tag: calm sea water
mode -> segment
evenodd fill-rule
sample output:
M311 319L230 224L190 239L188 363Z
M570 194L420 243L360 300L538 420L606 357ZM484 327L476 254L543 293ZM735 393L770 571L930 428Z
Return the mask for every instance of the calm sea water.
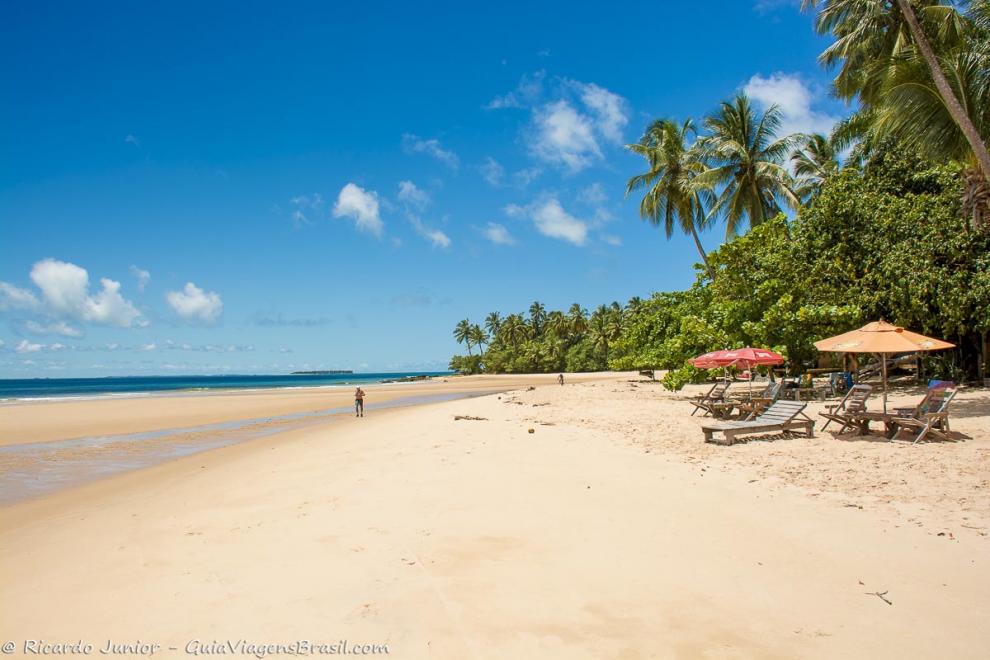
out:
M157 376L47 379L0 379L0 399L40 399L58 397L82 397L167 392L236 389L290 388L379 383L383 381L399 379L411 376L448 376L450 372L405 372L401 373L364 373L321 375L227 375L205 376Z

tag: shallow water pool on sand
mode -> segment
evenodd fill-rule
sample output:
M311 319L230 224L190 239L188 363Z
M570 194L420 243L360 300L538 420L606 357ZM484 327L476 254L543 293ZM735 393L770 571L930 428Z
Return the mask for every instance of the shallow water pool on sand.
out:
M94 481L104 477L135 469L152 466L175 458L326 422L354 412L350 405L318 411L242 420L197 426L118 435L86 437L55 441L0 446L0 506L41 496L64 488ZM367 412L441 402L486 395L493 392L472 392L413 396L365 406Z

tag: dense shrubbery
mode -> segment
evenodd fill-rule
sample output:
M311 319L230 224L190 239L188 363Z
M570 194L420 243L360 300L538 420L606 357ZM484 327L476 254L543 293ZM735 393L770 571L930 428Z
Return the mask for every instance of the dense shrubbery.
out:
M504 372L616 369L668 369L665 384L674 389L704 374L686 365L686 359L710 350L747 345L773 348L786 356L790 370L798 372L819 358L812 342L880 318L960 345L956 351L938 358L943 370L952 368L976 375L979 353L990 329L990 233L970 230L960 211L961 173L956 166L936 166L892 150L879 150L861 170L849 167L825 182L819 195L791 221L781 215L724 244L708 256L715 278L700 270L697 283L686 292L658 293L644 301L635 298L623 308L616 304L599 307L590 317L576 304L567 312L547 312L536 302L527 317L517 314L487 323L488 350L474 361L455 356L450 365L456 370Z

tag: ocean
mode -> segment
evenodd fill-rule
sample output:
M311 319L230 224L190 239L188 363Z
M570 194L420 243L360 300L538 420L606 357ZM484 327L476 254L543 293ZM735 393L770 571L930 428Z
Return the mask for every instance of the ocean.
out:
M360 373L317 375L224 375L202 376L152 376L85 378L0 379L0 400L19 399L23 400L71 397L93 397L173 392L338 386L369 384L418 376L449 376L451 372L402 372L398 373Z

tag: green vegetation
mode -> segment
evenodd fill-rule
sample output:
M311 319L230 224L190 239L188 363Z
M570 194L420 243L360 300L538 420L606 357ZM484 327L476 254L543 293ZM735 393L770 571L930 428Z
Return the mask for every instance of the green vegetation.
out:
M985 158L990 125L990 0L969 1L963 14L955 4L930 0L804 2L805 9L818 9L817 29L836 38L820 59L824 66L837 69L834 87L838 96L858 102L858 109L830 135L778 135L780 120L776 107L757 113L743 94L724 103L696 129L693 121L656 120L629 150L645 158L647 170L629 180L626 193L643 193L639 215L671 236L677 229L693 237L702 261L692 288L595 308L590 316L577 303L565 311L549 311L535 302L526 314L489 314L484 329L463 320L454 335L467 344L469 356L454 356L450 367L463 372L540 372L612 369L667 369L663 384L675 389L706 374L686 365L686 359L714 349L747 345L770 347L787 357L787 368L797 374L819 359L812 342L880 318L957 343L958 349L929 359L941 373L958 379L987 372L990 324L990 161ZM724 222L727 241L712 253L703 250L697 230ZM841 164L839 155L848 149L849 157ZM782 209L797 211L790 219Z

